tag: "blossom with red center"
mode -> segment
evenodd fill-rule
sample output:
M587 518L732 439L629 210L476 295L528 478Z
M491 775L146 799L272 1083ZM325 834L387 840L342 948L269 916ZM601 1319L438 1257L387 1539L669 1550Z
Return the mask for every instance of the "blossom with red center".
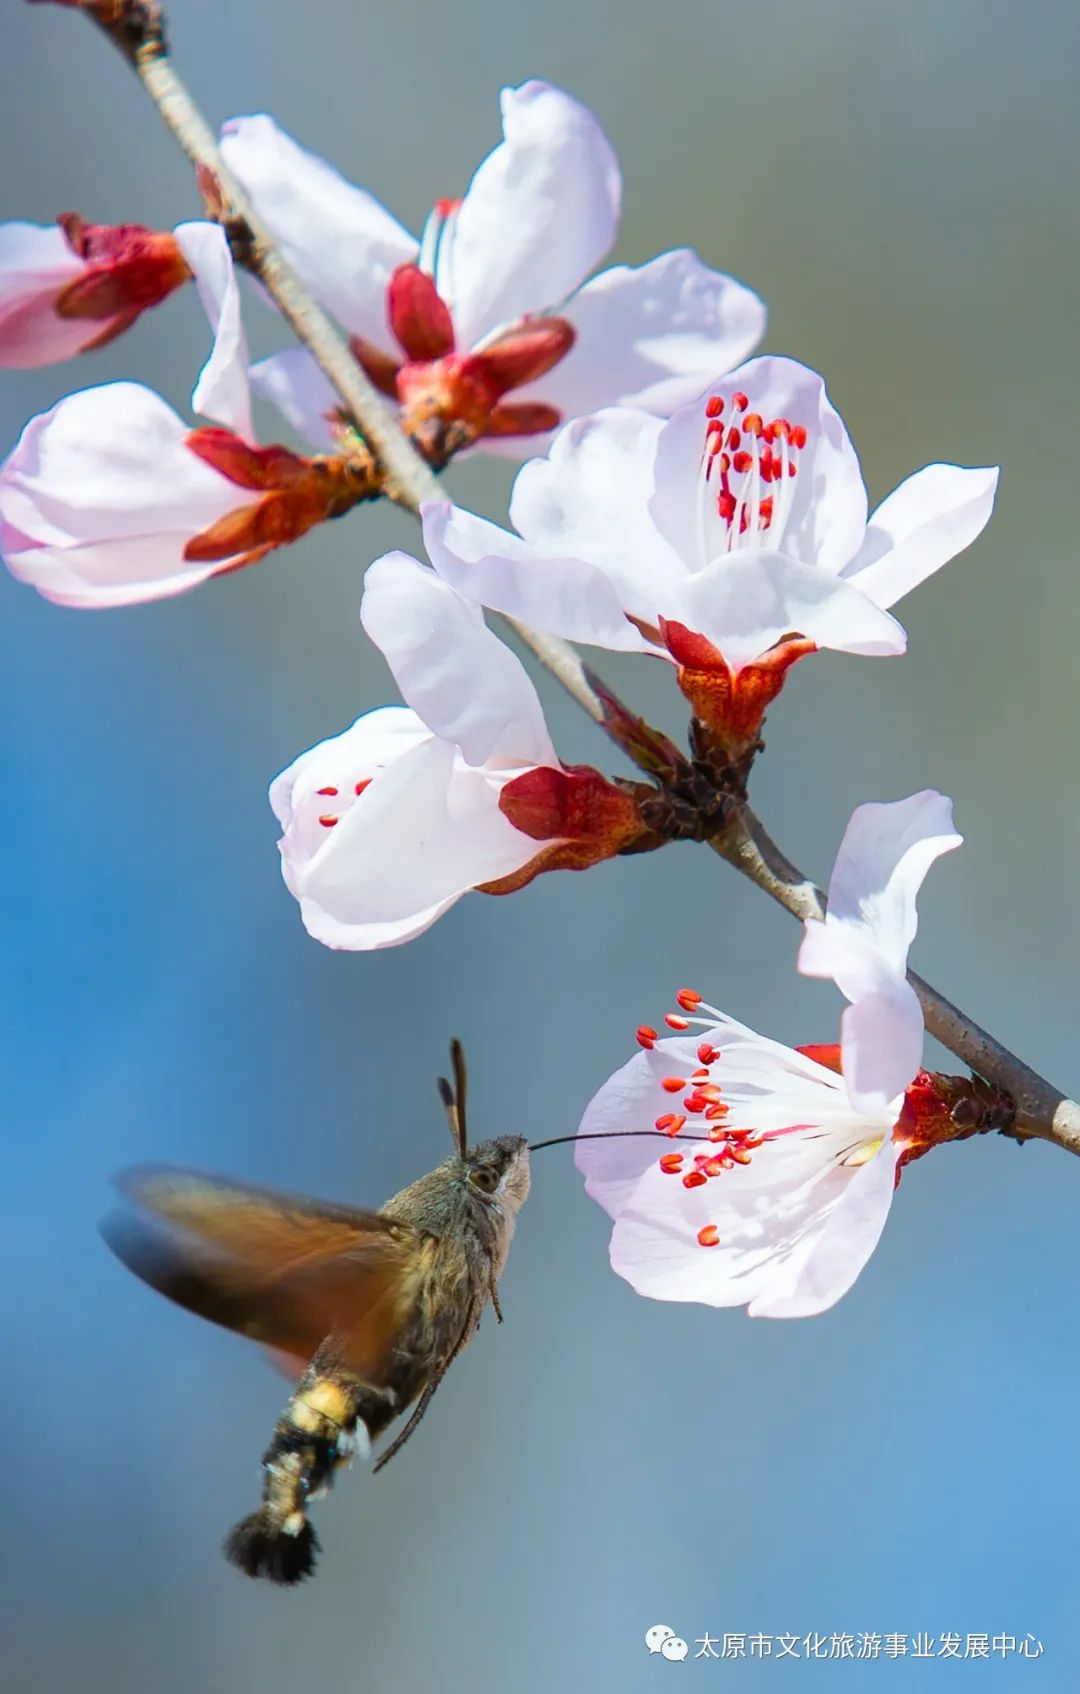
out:
M978 536L991 512L998 472L934 464L910 477L870 516L855 450L819 376L788 358L759 358L665 421L626 406L578 420L559 432L547 457L526 463L516 478L510 512L516 535L459 508L434 503L425 513L425 540L434 565L464 592L535 627L598 646L656 654L673 662L697 716L732 744L752 739L791 662L818 646L871 656L901 653L907 638L887 608Z
M379 708L297 758L271 785L270 802L284 830L280 842L283 874L310 934L331 947L362 950L392 946L418 935L469 889L496 894L519 888L546 869L583 868L618 852L643 831L633 798L588 767L563 767L554 751L537 694L519 661L486 626L481 613L428 568L404 554L390 554L368 568L361 614L365 628L387 659L407 706Z
M915 933L917 891L933 859L959 845L949 800L929 790L898 803L860 806L847 827L831 880L828 918L807 924L798 966L806 975L831 976L850 1003L842 1017L840 1046L793 1049L762 1036L683 990L664 1039L649 1025L637 1033L641 1051L602 1086L581 1121L576 1157L589 1193L614 1217L611 1264L638 1292L660 1299L747 1306L753 1316L804 1316L826 1310L850 1288L881 1237L902 1164L937 1141L954 1136L945 1094L921 1068L923 1020L917 999L906 978L907 951ZM617 1133L653 1129L654 1137Z
M79 391L30 422L0 470L0 551L10 571L55 603L86 608L118 606L175 595L217 574L256 561L272 548L295 540L315 523L338 514L369 492L346 457L309 460L282 448L254 444L239 293L225 235L215 224L194 223L179 227L177 237L215 331L214 347L191 396L194 410L226 427L192 430L160 396L137 383L121 382Z
M587 279L616 240L622 184L613 149L592 114L560 90L534 80L501 94L504 141L482 162L462 198L439 200L418 241L371 196L299 146L266 115L233 118L223 127L222 150L291 265L353 338L354 351L378 386L401 401L407 425L434 457L477 440L489 450L514 456L536 449L560 420L628 401L664 416L699 392L712 374L744 359L763 333L766 312L755 294L705 265L689 249L669 252L636 269L618 265ZM253 379L317 445L325 445L339 401L306 352L279 353L253 369Z
M20 222L0 223L0 367L22 369L47 365L105 345L129 327L143 311L161 302L192 277L179 237L182 232L157 232L139 225L110 226L89 224L74 212L62 215L52 227Z

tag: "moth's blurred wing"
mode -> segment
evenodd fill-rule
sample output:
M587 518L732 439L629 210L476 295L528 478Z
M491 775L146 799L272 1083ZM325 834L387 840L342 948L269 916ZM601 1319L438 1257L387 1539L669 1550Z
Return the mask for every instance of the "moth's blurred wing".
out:
M384 1217L289 1194L250 1188L183 1170L138 1170L124 1174L120 1188L151 1215L119 1210L104 1220L101 1233L117 1257L143 1281L183 1307L296 1360L307 1361L330 1334L338 1339L342 1364L365 1381L381 1382L395 1339L415 1308L427 1256L423 1237L407 1225Z

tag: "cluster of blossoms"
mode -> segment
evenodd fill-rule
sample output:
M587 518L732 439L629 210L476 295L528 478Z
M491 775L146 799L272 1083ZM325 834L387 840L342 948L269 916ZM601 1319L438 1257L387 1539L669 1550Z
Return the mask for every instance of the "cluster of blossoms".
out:
M421 510L427 564L394 552L368 568L360 615L407 704L376 709L295 759L270 786L285 880L310 934L333 948L377 949L416 937L467 891L508 894L547 869L581 868L664 840L646 785L561 763L525 669L485 623L483 607L576 642L665 659L691 709L695 751L714 774L749 768L767 708L795 662L824 647L867 657L903 654L907 639L891 608L980 534L993 508L997 471L935 464L915 472L871 514L856 452L819 375L786 357L750 357L766 326L761 300L684 249L597 271L616 240L622 188L615 154L592 114L560 90L536 81L502 94L503 136L459 199L439 199L419 237L262 115L230 120L220 151L292 268L345 332L356 361L397 408L402 428L436 470L464 449L521 457L506 528L441 500ZM848 1288L878 1239L901 1166L929 1146L965 1132L955 1084L921 1071L922 1015L905 975L918 887L932 859L958 844L947 800L932 793L856 811L839 851L826 921L808 924L799 969L833 979L849 1002L837 1047L788 1050L683 994L668 1039L640 1030L642 1052L604 1086L584 1115L579 1156L589 1190L615 1218L612 1262L642 1293L790 1316L823 1310ZM68 213L51 229L18 223L0 227L0 364L19 369L91 352L192 280L209 318L214 342L190 399L203 424L192 428L160 396L132 381L82 389L32 421L0 469L0 549L10 571L58 604L100 608L168 597L257 560L381 491L377 465L309 351L291 349L250 365L233 248L213 216L166 231L91 225ZM311 451L255 440L252 397L271 402Z

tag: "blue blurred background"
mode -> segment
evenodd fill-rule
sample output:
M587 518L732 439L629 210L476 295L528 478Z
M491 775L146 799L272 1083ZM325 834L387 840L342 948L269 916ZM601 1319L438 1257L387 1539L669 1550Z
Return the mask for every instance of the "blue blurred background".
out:
M362 570L386 546L415 544L406 515L372 510L182 601L109 614L64 612L0 580L0 761L5 795L2 927L5 1330L5 1688L111 1694L375 1689L385 1694L648 1690L669 1679L743 1687L1077 1687L1077 1168L1059 1150L989 1139L944 1151L909 1172L880 1250L852 1293L828 1316L791 1325L641 1301L608 1270L606 1218L585 1199L568 1152L545 1153L504 1282L505 1328L487 1324L405 1456L379 1478L351 1475L318 1517L326 1554L318 1581L290 1595L243 1582L217 1554L221 1533L257 1496L258 1460L284 1391L253 1350L157 1300L113 1263L94 1235L113 1169L135 1159L177 1160L373 1205L445 1153L432 1079L455 1032L471 1050L475 1125L537 1136L571 1130L591 1093L684 980L781 1039L831 1039L836 997L794 975L795 925L695 847L542 880L513 900L470 898L407 950L337 956L307 939L280 880L266 782L299 751L392 693L356 618ZM563 84L596 109L622 157L627 208L617 257L634 262L684 242L759 289L773 309L768 345L822 368L859 446L873 497L933 458L1004 465L998 516L980 543L904 606L911 656L890 663L828 657L799 667L772 715L755 798L787 850L823 877L851 807L934 784L953 795L967 847L932 872L916 966L1064 1088L1080 1089L1077 746L1077 176L1080 16L1070 0L774 0L766 9L699 0L550 0L542 7L229 0L212 7L179 2L171 23L177 60L213 119L263 108L417 226L436 195L457 193L497 135L497 88L536 74ZM118 58L71 12L17 4L3 23L4 216L47 219L60 210L168 226L197 207L186 166ZM645 1653L643 1631L662 1621L690 1640L727 1631L1031 1632L1047 1645L1039 1662L668 1663ZM0 387L1 442L73 384L137 375L183 406L208 340L195 297L180 296L80 367L8 376ZM664 667L611 665L624 688L676 732L681 713ZM566 757L608 761L597 733L551 696L551 717ZM501 512L505 471L470 463L450 477L464 501ZM257 307L249 322L259 352L282 339Z

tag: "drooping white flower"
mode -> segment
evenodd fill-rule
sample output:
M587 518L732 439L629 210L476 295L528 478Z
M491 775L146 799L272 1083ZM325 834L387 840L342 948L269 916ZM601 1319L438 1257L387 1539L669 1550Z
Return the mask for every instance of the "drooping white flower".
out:
M935 464L911 476L868 518L866 493L854 448L819 376L790 359L754 359L666 421L625 406L575 421L558 434L547 457L526 463L516 478L510 512L516 535L459 508L437 503L425 509L425 542L435 567L466 594L541 629L598 646L657 654L674 662L699 716L729 730L745 718L752 733L790 663L815 646L868 655L900 654L907 640L888 608L977 537L990 516L998 472Z
M851 1003L842 1016L840 1047L792 1049L755 1033L683 990L667 1023L681 1033L661 1040L651 1027L638 1032L643 1050L602 1086L581 1120L577 1153L588 1191L615 1219L610 1261L637 1291L654 1298L730 1306L746 1304L752 1316L795 1317L825 1311L850 1288L881 1237L902 1163L952 1133L947 1107L920 1066L924 1020L905 973L908 949L916 931L916 893L933 859L959 845L949 800L929 790L898 803L860 806L850 821L832 874L827 921L807 923L798 967L807 975L832 977Z
M234 118L223 127L222 149L290 263L353 337L355 350L375 381L402 402L414 433L426 427L432 453L478 439L489 449L520 456L563 419L625 401L665 415L700 391L711 376L743 359L764 332L764 308L754 293L706 266L689 250L671 251L636 269L618 265L588 279L614 245L620 215L621 179L615 154L594 116L568 95L538 80L502 91L503 140L481 164L462 199L439 201L418 241L368 193L348 183L327 163L302 149L266 115ZM319 446L338 400L305 353L292 351L263 362L252 377ZM461 442L445 433L456 424L468 426Z
M360 950L396 945L421 933L469 889L501 894L521 887L544 869L582 868L616 852L641 828L633 800L588 767L563 767L552 744L538 697L520 662L485 625L481 612L427 568L405 554L389 554L368 568L362 607L363 626L386 656L407 706L379 708L300 756L271 784L270 802L283 830L280 845L284 881L298 901L307 931L331 947Z
M175 239L196 282L214 332L214 345L192 394L192 409L225 427L193 430L159 395L137 383L120 382L78 391L30 422L0 469L0 551L10 571L55 603L84 608L120 606L175 595L292 539L353 496L327 468L316 477L308 462L282 449L255 446L251 419L248 362L236 279L225 235L218 226L202 222L179 226Z

